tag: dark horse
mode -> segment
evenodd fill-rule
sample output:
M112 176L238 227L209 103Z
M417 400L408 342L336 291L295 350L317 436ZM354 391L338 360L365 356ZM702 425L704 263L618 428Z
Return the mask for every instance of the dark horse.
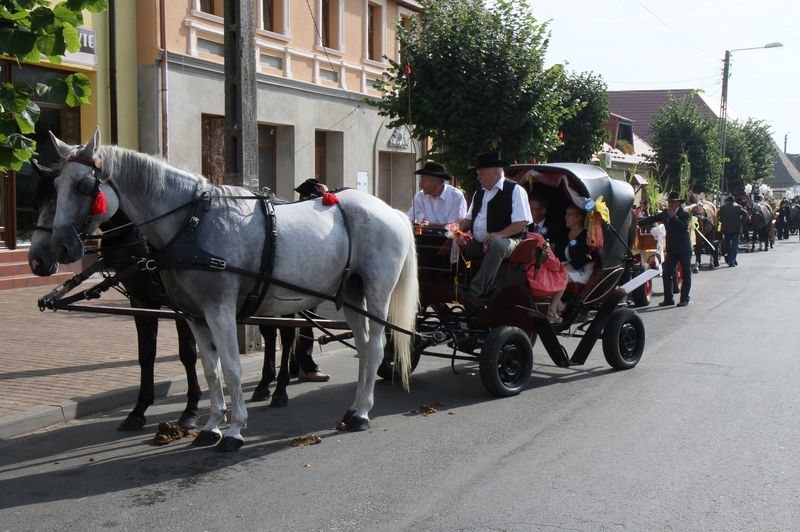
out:
M40 179L34 202L39 214L28 257L31 271L38 276L49 276L57 271L57 263L50 247L50 235L55 207L55 196L54 180L59 172L37 164L32 165ZM135 406L118 427L119 431L139 431L146 425L145 411L154 403L154 372L158 326L158 318L136 314L134 320L137 332L140 388ZM120 209L101 227L105 232L100 253L104 266L112 270L121 271L134 264L139 257L146 257L149 253L148 244ZM201 392L196 372L197 352L193 335L185 320L175 319L179 345L179 358L185 370L188 386L186 406L177 423L182 427L189 429L196 428L199 416L198 407ZM140 271L121 282L134 308L155 309L171 305L156 272ZM264 400L270 396L268 385L276 378L275 365L275 327L259 326L265 341L265 356L262 377L250 401ZM294 329L282 327L280 331L283 345L281 372L270 406L278 407L287 405L288 400L286 389L289 379L287 361L294 337ZM284 376L283 368L287 368Z
M748 214L748 218L743 231L748 234L748 238L751 244L750 251L755 251L755 242L757 237L759 241L759 251L768 251L770 246L770 231L773 220L773 215L771 207L766 202L756 202L747 206Z

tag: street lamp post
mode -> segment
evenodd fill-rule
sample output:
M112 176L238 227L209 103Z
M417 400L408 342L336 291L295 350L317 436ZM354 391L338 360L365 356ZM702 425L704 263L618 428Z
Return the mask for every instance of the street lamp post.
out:
M723 192L727 192L725 189L725 177L724 175L725 169L726 132L728 80L730 76L730 58L732 52L782 47L784 45L779 42L774 42L762 46L725 50L720 111L719 121L720 119L719 128L722 165L722 171L720 189Z

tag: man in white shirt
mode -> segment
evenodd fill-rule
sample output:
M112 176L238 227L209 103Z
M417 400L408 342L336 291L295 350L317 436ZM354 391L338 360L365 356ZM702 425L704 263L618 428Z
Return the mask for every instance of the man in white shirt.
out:
M474 237L467 249L468 256L475 257L483 255L482 265L471 281L465 296L474 302L476 298L483 298L492 285L503 260L511 255L525 234L528 225L532 220L527 194L523 187L504 177L503 168L509 164L501 160L498 152L487 152L478 155L474 167L481 187L474 195L466 217L462 220L460 227L463 231L471 229Z
M420 190L415 194L411 208L407 211L407 215L411 221L422 225L441 228L450 223L459 223L466 215L466 202L462 192L447 183L450 179L442 165L434 162L429 161L419 170L414 173L420 176Z

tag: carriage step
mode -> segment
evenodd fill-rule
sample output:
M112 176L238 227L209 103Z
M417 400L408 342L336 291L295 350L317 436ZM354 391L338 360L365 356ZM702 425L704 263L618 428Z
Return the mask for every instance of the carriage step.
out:
M40 277L32 274L0 277L0 291L5 290L38 286L47 286L60 284L73 276L75 272L60 272L48 277Z

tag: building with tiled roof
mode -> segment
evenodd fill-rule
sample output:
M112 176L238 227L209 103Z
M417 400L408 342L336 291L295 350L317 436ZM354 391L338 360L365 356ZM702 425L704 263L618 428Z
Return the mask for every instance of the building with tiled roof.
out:
M648 144L652 143L650 124L661 108L668 103L670 94L679 101L686 97L691 97L695 102L700 112L708 115L716 120L718 114L692 89L660 89L652 90L608 91L608 106L610 112L628 118L633 124L633 132Z
M800 169L795 165L798 161L798 155L789 155L782 152L777 145L773 141L773 146L775 153L775 162L773 170L773 177L769 179L765 179L764 183L770 186L776 196L780 196L785 195L784 192L795 187L800 187Z

